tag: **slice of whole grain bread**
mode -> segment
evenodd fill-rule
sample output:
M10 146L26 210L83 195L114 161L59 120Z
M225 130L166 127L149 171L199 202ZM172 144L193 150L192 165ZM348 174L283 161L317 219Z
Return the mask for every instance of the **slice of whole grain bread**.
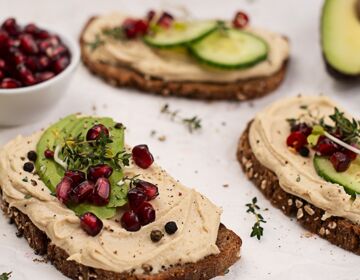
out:
M178 280L182 279L191 280L209 279L226 273L227 269L237 261L240 257L240 248L242 244L242 240L233 232L221 224L219 228L218 235L216 243L220 250L219 255L211 255L195 263L178 264L164 270L156 274L150 274L151 268L145 267L142 275L131 272L118 273L90 267L78 263L74 261L67 261L69 255L62 249L54 245L44 232L37 228L31 221L29 217L14 207L10 207L4 200L1 200L1 207L5 215L9 218L11 223L14 223L18 230L17 237L24 236L31 248L33 248L36 254L43 255L61 272L68 277L72 279L91 280L121 280L125 279L134 280L140 279L149 280Z
M248 100L264 96L277 88L281 83L285 77L287 66L287 62L285 62L280 70L274 74L270 76L241 80L234 82L210 82L206 81L202 82L194 81L166 81L158 77L148 77L134 69L130 67L122 65L112 65L92 59L89 53L90 51L83 38L84 33L89 25L96 17L91 17L85 25L81 33L80 38L81 56L83 62L92 73L102 78L107 82L115 86L122 87L128 87L138 89L145 92L159 94L165 96L174 96L198 99L211 100Z
M306 229L311 232L317 234L321 237L344 249L360 255L360 226L344 218L338 217L331 217L324 220L321 219L325 211L300 198L286 192L280 187L278 179L275 173L268 169L259 162L252 151L249 141L249 130L251 125L251 121L239 140L237 152L237 158L245 174L274 206L282 210L282 212L288 216L292 216L296 217L298 222Z

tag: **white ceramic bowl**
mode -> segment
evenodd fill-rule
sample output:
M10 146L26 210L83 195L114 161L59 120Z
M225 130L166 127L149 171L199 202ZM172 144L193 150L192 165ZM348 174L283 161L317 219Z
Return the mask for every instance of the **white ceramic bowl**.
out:
M55 106L56 106L59 100L65 93L75 69L79 62L80 56L80 50L76 41L70 38L62 32L54 30L48 30L51 32L58 35L69 50L71 55L70 63L66 69L54 77L44 82L31 86L21 88L9 89L0 89L0 126L11 126L24 124L28 124L40 119L42 117Z

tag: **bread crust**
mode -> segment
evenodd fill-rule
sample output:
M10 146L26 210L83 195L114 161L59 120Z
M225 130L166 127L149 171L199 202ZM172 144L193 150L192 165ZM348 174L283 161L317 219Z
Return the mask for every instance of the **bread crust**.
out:
M8 203L2 200L1 207L4 213L18 229L17 237L23 236L27 241L36 254L43 255L61 272L66 276L72 279L93 280L126 280L196 280L209 279L226 273L227 269L239 259L240 249L243 241L235 233L221 224L219 228L218 235L216 243L220 250L219 255L211 255L195 263L190 263L175 265L156 274L145 273L140 275L130 272L118 273L90 267L80 264L74 261L67 261L69 255L62 249L54 245L44 232L37 228L31 221L29 217L14 207L9 207Z
M157 94L164 96L175 96L195 99L214 100L235 100L240 101L258 98L264 96L273 91L279 86L285 77L287 66L287 62L285 62L279 71L270 76L240 80L234 82L180 81L166 81L158 77L146 76L138 71L128 66L122 65L112 65L90 59L89 51L83 38L84 33L89 25L97 17L91 17L85 25L81 33L80 37L81 57L84 64L93 74L102 78L113 86L134 88L145 92Z
M360 226L344 218L338 217L330 217L325 220L321 219L325 212L321 209L309 203L301 198L286 192L280 187L278 178L275 173L261 164L257 159L251 149L249 141L249 130L252 122L250 122L239 140L237 152L237 158L245 174L272 204L274 206L278 208L286 215L292 217L296 217L297 221L306 229L311 232L316 234L332 243L344 249L360 255Z

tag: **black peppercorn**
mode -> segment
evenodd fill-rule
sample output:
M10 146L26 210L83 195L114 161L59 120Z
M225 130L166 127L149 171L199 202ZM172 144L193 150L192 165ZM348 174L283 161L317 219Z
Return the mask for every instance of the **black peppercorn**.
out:
M34 170L34 164L31 162L26 162L23 167L23 170L27 172L31 172L30 173Z
M151 232L150 237L153 242L159 242L162 238L163 237L163 233L159 230L154 230L152 231Z
M27 157L30 161L35 162L37 159L37 153L34 151L30 151L27 153Z
M165 228L166 233L170 235L174 234L177 230L178 229L177 224L173 221L169 221L171 222L166 223Z
M114 127L117 129L119 129L123 128L123 124L121 123L116 123Z
M309 153L309 149L306 147L304 146L299 149L299 154L303 157L308 157Z

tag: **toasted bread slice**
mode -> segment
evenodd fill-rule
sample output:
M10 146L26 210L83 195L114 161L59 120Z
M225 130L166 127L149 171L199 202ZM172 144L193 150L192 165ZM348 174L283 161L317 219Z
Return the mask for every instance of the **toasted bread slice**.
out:
M233 82L210 82L206 81L202 82L194 81L167 81L158 77L147 76L130 67L122 65L112 65L92 59L89 53L89 48L87 48L84 39L84 34L87 28L96 17L91 17L80 34L80 44L82 61L93 74L99 76L112 85L120 87L128 87L138 89L142 91L167 96L174 96L198 99L211 100L236 100L240 101L258 98L264 96L277 88L281 83L285 76L288 62L284 62L280 70L272 75L256 78L240 80Z
M93 279L102 280L100 279L113 280L128 279L133 280L137 279L156 280L160 280L171 279L175 280L182 279L209 279L224 274L228 268L236 262L240 258L239 254L242 241L234 232L226 228L224 225L220 224L216 244L221 252L216 255L211 255L195 263L190 263L175 265L168 269L156 274L143 274L141 275L129 273L118 273L85 266L74 261L67 261L69 255L62 249L54 245L44 232L37 228L32 222L29 217L14 207L10 207L6 201L1 200L1 207L5 215L9 218L11 223L14 223L18 230L17 236L24 236L31 248L33 248L36 254L44 255L58 270L71 279L79 279L88 280Z
M344 249L360 255L360 226L355 224L347 219L339 217L330 217L325 220L321 220L325 210L320 209L300 198L284 191L280 186L276 174L261 164L257 159L251 149L249 141L249 130L252 122L250 122L241 137L238 144L237 155L238 160L245 174L274 206L282 210L282 212L288 216L295 216L297 220L304 228L313 233L317 234L321 237Z

